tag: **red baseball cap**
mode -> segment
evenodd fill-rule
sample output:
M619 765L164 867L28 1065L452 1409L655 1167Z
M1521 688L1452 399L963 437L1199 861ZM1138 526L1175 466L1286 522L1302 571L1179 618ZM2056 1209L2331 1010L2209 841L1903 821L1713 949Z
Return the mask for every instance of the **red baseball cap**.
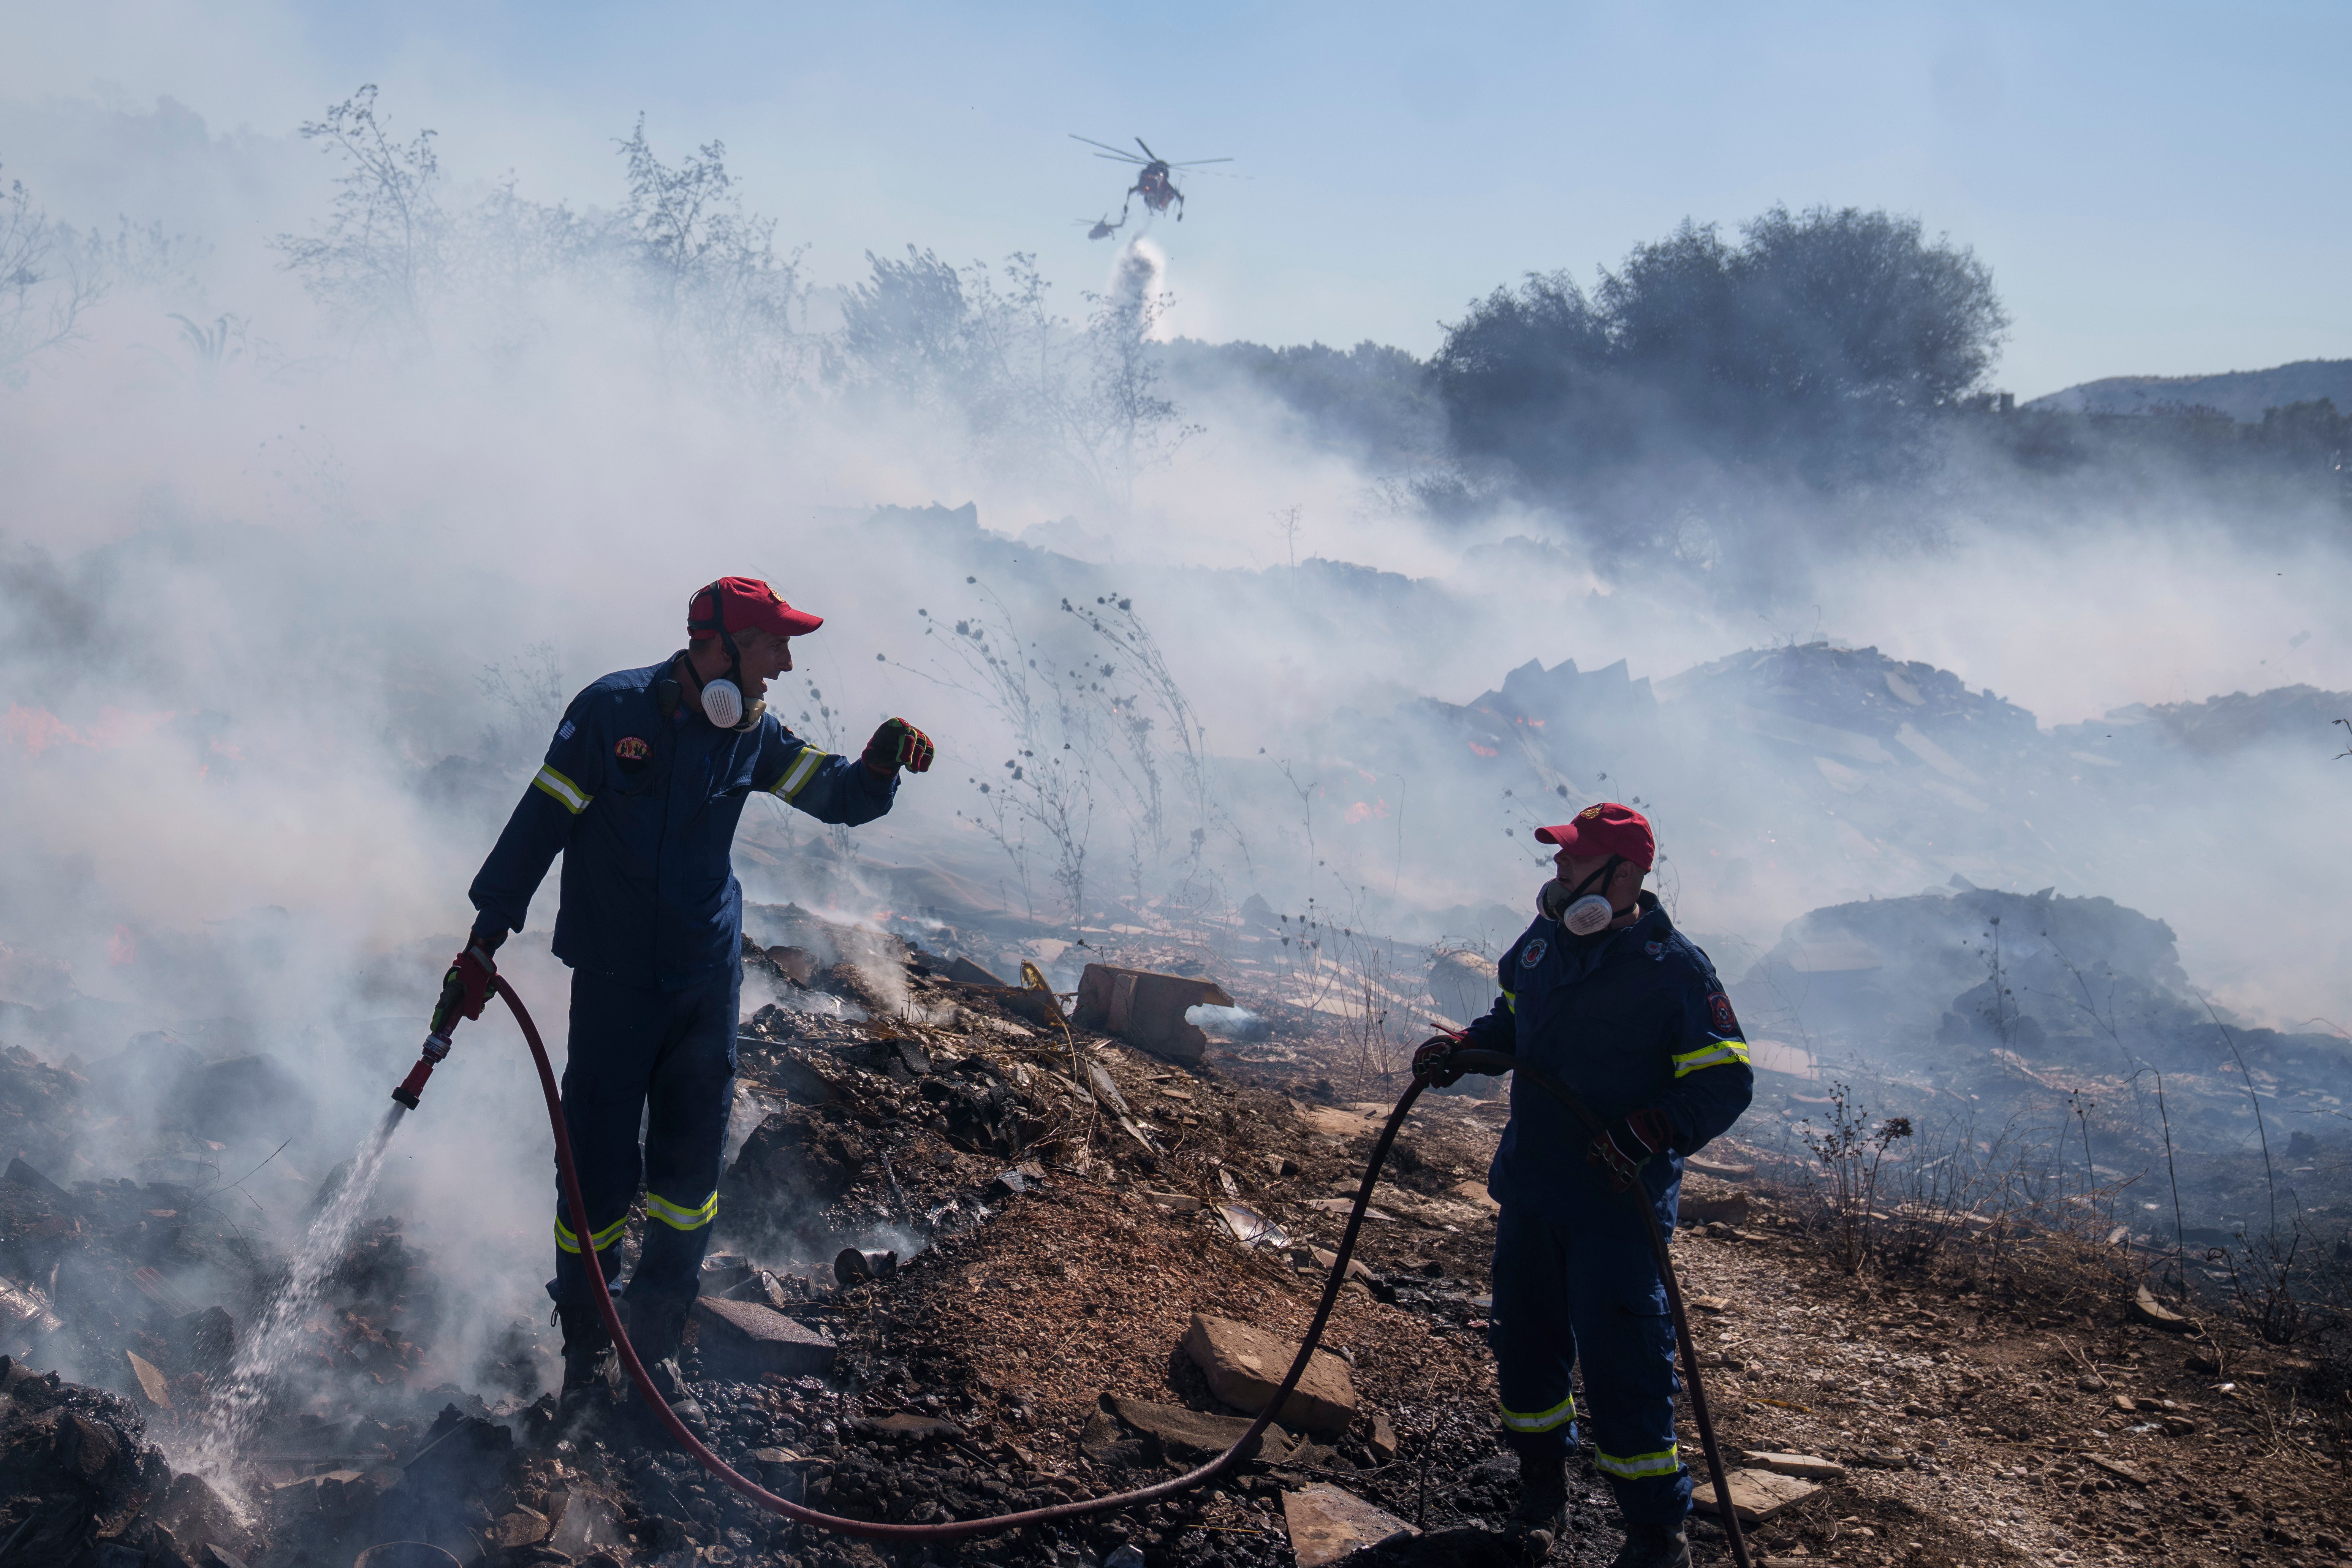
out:
M813 632L823 624L823 617L790 606L762 580L731 576L719 579L715 585L724 607L725 627L730 634L756 628L782 637L794 637ZM719 632L710 610L711 585L704 587L690 596L687 620L690 641L716 637Z
M1582 859L1614 855L1647 872L1652 867L1654 856L1654 840L1650 823L1643 815L1617 803L1603 803L1585 808L1569 824L1538 827L1534 836L1538 841L1552 844Z

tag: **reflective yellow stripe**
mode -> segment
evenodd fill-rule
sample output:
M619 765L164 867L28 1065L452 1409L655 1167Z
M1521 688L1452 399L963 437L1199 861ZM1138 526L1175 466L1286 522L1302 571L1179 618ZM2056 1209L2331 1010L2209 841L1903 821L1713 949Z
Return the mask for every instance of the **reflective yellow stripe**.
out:
M710 1224L715 1217L719 1195L715 1191L696 1208L689 1209L670 1202L657 1194L648 1193L646 1202L648 1215L681 1231L689 1231Z
M1671 1445L1667 1449L1660 1452L1621 1458L1595 1450L1594 1460L1597 1468L1612 1476L1631 1479L1673 1475L1679 1469L1678 1445Z
M830 756L811 746L804 747L772 788L772 792L788 802L793 801Z
M620 1239L627 1222L625 1215L592 1237L598 1253L609 1249ZM556 1242L561 1250L577 1255L581 1250L576 1234L558 1217L553 1226Z
M1522 1433L1538 1433L1551 1430L1574 1418L1575 1412L1572 1394L1547 1411L1534 1414L1521 1414L1501 1406L1500 1414L1502 1425L1508 1430Z
M533 780L534 786L546 793L575 815L583 811L593 799L564 774L551 765L543 764Z
M1505 991L1500 994L1507 1008L1516 1014L1515 993Z
M1748 1063L1750 1059L1749 1048L1745 1041L1735 1039L1710 1042L1692 1051L1675 1055L1672 1058L1677 1079L1704 1068L1728 1063Z

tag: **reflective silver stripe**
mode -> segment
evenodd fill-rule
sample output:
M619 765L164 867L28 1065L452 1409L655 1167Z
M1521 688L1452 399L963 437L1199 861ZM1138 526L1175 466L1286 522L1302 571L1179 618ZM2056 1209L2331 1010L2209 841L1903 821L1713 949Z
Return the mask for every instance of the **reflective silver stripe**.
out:
M646 1200L648 1216L658 1219L678 1230L690 1231L710 1224L715 1217L719 1194L715 1190L696 1208L689 1209L649 1192Z
M619 1239L628 1222L625 1215L603 1230L595 1233L593 1237L596 1251L601 1252L613 1247ZM553 1226L556 1242L562 1251L576 1254L580 1251L577 1235L559 1218Z
M1709 1067L1729 1063L1746 1063L1750 1061L1748 1047L1741 1040L1715 1041L1691 1052L1675 1056L1675 1075L1677 1079Z
M1677 1445L1671 1445L1667 1449L1660 1452L1621 1458L1595 1450L1594 1461L1597 1468L1609 1474L1624 1479L1634 1479L1675 1474L1680 1468Z
M1501 1423L1508 1430L1523 1433L1538 1433L1551 1430L1574 1418L1575 1411L1572 1394L1547 1411L1532 1414L1524 1414L1512 1411L1507 1407L1500 1407Z
M805 745L772 790L787 802L793 801L829 757L812 746Z
M532 781L534 785L546 793L575 815L583 811L593 799L564 774L551 765L543 764Z

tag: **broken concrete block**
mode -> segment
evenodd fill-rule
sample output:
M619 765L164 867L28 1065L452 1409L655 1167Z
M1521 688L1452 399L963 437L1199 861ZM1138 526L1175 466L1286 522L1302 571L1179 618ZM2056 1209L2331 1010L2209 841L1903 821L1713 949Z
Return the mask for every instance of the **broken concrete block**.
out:
M1186 1354L1202 1369L1214 1396L1224 1403L1254 1415L1266 1408L1299 1352L1297 1344L1249 1324L1195 1312L1181 1343ZM1319 1434L1336 1434L1348 1428L1358 1404L1346 1362L1318 1349L1276 1416L1286 1427Z
M1219 1415L1116 1396L1109 1398L1113 1414L1129 1427L1158 1440L1168 1452L1186 1458L1203 1458L1221 1454L1242 1437L1254 1422L1245 1418ZM1271 1425L1241 1457L1277 1463L1289 1457L1295 1445L1279 1424Z
M708 1375L750 1381L772 1373L793 1376L821 1374L832 1369L836 1352L833 1340L768 1307L751 1302L702 1298L692 1309L698 1327L700 1355Z
M1392 1425L1385 1412L1376 1411L1372 1415L1369 1446L1375 1458L1384 1464L1395 1459L1399 1451L1398 1439Z
M1730 1471L1727 1479L1731 1504L1743 1526L1763 1522L1820 1489L1814 1483L1762 1468L1740 1468ZM1693 1507L1715 1515L1721 1513L1721 1503L1712 1479L1693 1489Z
M1206 1050L1207 1036L1197 1026L1184 1022L1186 1009L1197 1005L1234 1006L1233 998L1213 981L1090 963L1084 970L1070 1022L1074 1026L1095 1029L1116 1037L1138 1047L1179 1062L1199 1062Z
M509 1549L533 1545L547 1540L552 1532L552 1526L544 1515L530 1508L519 1506L493 1521L491 1538L497 1545Z
M130 1367L146 1401L154 1407L167 1410L173 1408L169 1382L162 1372L152 1363L135 1352L125 1352Z
M1833 1461L1817 1457L1791 1453L1767 1451L1747 1451L1743 1457L1748 1467L1810 1480L1832 1480L1843 1479L1846 1473L1845 1467Z
M1398 1537L1419 1533L1411 1524L1333 1485L1319 1482L1284 1495L1285 1521L1298 1568L1324 1568L1360 1550L1370 1549Z

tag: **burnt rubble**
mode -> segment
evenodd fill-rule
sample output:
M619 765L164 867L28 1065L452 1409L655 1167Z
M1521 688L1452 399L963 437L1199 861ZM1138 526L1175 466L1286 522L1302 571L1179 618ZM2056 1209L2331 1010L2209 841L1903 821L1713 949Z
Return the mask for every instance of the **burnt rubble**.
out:
M772 1491L853 1517L921 1522L1003 1512L1146 1484L1197 1464L1252 1414L1198 1325L1253 1344L1297 1342L1416 1031L1478 1006L1491 959L1391 942L1367 966L1368 937L1264 905L1089 938L1073 953L905 924L894 934L765 905L746 951L739 1087L716 1235L683 1365L724 1458ZM2017 1265L1969 1286L1972 1331L1942 1297L1898 1310L1895 1284L1854 1285L1852 1383L1827 1388L1807 1292L1845 1304L1843 1276L1821 1285L1800 1128L1822 1122L1842 1071L1874 1111L2008 1116L2090 1098L2097 1162L2145 1163L2122 1115L2138 1064L2163 1063L2194 1230L2243 1211L2220 1022L2199 1016L2167 927L2106 900L1958 888L1812 911L1733 983L1762 1066L1756 1110L1686 1176L1679 1247L1727 1443L1804 1459L1827 1479L1764 1528L1772 1542L1826 1557L1852 1527L1919 1535L1948 1479L2032 1437L2034 1475L2092 1488L2110 1440L2150 1465L2246 1422L2185 1379L2210 1340L2139 1309L2127 1291L2038 1300ZM296 1568L400 1540L435 1544L469 1568L911 1565L925 1559L787 1524L734 1496L625 1412L569 1431L554 1425L551 1330L514 1323L466 1389L434 1371L445 1309L436 1267L384 1215L355 1232L304 1335L317 1389L273 1405L228 1471L191 1474L238 1338L285 1276L285 1259L226 1223L205 1189L117 1179L58 1182L27 1153L0 1178L0 1541L68 1568ZM1417 1524L1427 1545L1389 1542L1373 1561L1485 1562L1517 1472L1492 1436L1486 1283L1494 1211L1483 1178L1506 1112L1488 1079L1423 1098L1391 1154L1324 1346L1347 1400L1279 1428L1218 1485L1150 1509L932 1550L930 1562L1285 1565L1294 1539L1351 1519ZM2161 1343L2126 1414L2105 1385L2063 1410L1990 1399L1996 1321L2036 1324L2063 1312L2123 1355ZM1197 1059L1117 1037L1109 1007L1078 1008L1087 964L1228 998ZM2343 1092L2324 1041L2231 1029L2271 1113ZM89 1091L71 1073L0 1052L0 1102L75 1129ZM1606 1563L1616 1541L1604 1479L1579 1457L1564 1562ZM2142 1540L2122 1496L2068 1489L2070 1539ZM2297 1163L2326 1165L2342 1140L2314 1114ZM1014 980L1022 950L1063 982L1058 996ZM2283 1382L2302 1374L2282 1355L2238 1360ZM1387 1012L1385 1044L1361 1031L1366 997ZM1956 1413L1973 1399L2001 1429L1978 1433ZM2167 1239L2127 1213L2142 1256ZM1721 1557L1720 1531L1698 1524L1701 1560ZM1976 1542L1966 1510L1933 1527Z

